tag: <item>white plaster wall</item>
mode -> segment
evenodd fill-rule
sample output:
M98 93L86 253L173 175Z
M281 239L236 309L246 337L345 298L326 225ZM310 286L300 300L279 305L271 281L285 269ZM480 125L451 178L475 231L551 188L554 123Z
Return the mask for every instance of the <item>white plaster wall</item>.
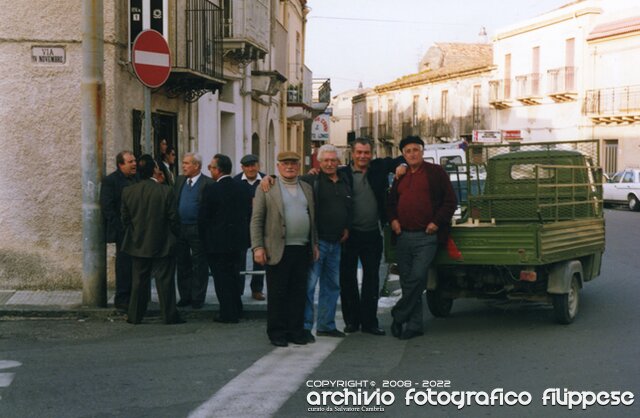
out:
M589 0L524 21L499 31L494 44L494 63L497 67L495 79L505 79L505 54L511 54L511 108L494 111L496 115L494 129L518 129L522 131L523 139L535 141L584 139L583 127L584 121L581 111L584 94L584 79L589 63L587 55L585 39L596 23L602 11L600 1ZM565 54L566 40L571 38L575 39L575 91L579 92L574 102L556 103L548 95L548 70L566 66ZM532 105L523 104L515 99L518 90L516 76L532 74L532 51L535 46L540 48L539 64L540 74L540 104ZM505 34L518 29L523 32L505 38ZM541 27L529 30L524 29L545 21Z
M82 253L81 170L81 101L82 47L81 43L82 11L79 2L71 0L53 2L42 0L12 2L0 0L0 58L4 64L0 69L0 136L3 142L0 148L0 288L64 288L81 286ZM142 89L126 64L126 12L119 2L105 2L104 18L105 24L104 72L105 100L105 158L103 162L107 174L115 169L115 154L122 149L132 149L132 108L143 109ZM61 65L36 65L31 63L31 47L37 45L63 46L66 50L66 63ZM180 125L186 121L186 106L179 100L172 100L159 93L153 95L152 109L177 113ZM182 149L188 141L188 130L180 130L179 137Z

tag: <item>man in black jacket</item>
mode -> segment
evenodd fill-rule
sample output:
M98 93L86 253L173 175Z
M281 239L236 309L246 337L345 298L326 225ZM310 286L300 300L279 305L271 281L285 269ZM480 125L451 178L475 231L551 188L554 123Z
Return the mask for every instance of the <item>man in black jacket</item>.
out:
M251 154L246 154L240 161L242 172L234 176L234 180L246 185L250 190L251 200L255 196L255 192L261 181L267 174L260 172L259 158L255 155ZM263 292L264 286L264 274L256 274L251 277L250 287L252 294L252 298L260 301L265 300L265 296ZM252 270L256 272L259 271L264 271L264 266L252 262ZM241 296L244 292L245 284L245 277L243 274L240 279L240 289ZM247 256L241 260L241 270L246 270L247 266ZM250 243L249 230L247 227L247 249L249 249ZM251 213L252 201L250 201L249 220L251 217Z
M214 284L220 307L220 312L214 321L226 323L237 323L242 314L241 294L239 290L241 258L245 256L247 245L247 233L249 219L250 197L249 190L247 186L234 180L230 175L232 167L232 163L229 157L218 153L213 158L208 168L215 183L205 186L200 207L198 220L200 236L207 255L207 259L214 279Z
M132 264L131 257L126 253L122 251L122 242L124 235L124 231L121 220L121 197L123 189L135 182L136 172L136 160L132 152L124 150L116 155L117 169L102 180L100 195L100 202L103 215L106 221L106 242L116 244L115 272L116 286L116 291L114 299L114 307L121 311L127 312L130 298L132 281Z
M360 328L364 332L376 335L385 335L385 331L379 327L377 316L379 289L379 269L383 246L381 232L381 228L386 222L386 198L389 186L389 176L403 159L382 158L372 159L373 150L371 141L365 138L358 138L351 145L353 164L339 169L345 176L353 194L353 220L348 238L343 245L340 268L340 285L343 317L346 325L344 331L348 333L357 332ZM363 271L361 292L359 292L357 278L358 259L361 263Z

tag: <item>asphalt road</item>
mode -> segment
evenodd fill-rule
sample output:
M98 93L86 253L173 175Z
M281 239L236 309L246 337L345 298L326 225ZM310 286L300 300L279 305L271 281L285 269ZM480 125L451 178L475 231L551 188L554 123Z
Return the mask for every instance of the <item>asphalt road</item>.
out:
M549 306L527 303L500 303L471 300L456 300L451 317L437 320L426 312L426 336L407 341L355 333L342 340L320 337L315 345L274 349L265 337L265 320L248 320L234 326L195 320L183 325L167 326L152 322L135 327L119 321L89 320L19 320L0 322L0 417L130 417L269 416L294 417L332 414L425 417L565 417L578 416L640 417L640 406L634 396L640 396L640 328L638 324L640 284L638 242L640 234L640 213L618 210L606 210L607 248L600 277L583 288L579 316L571 326L556 325ZM553 389L581 392L632 392L633 405L572 407L542 403L544 392ZM505 396L511 391L528 405L477 406L474 401L464 406L424 404L428 390L440 392L431 396L443 403L460 392L494 392L499 404L500 388ZM362 397L373 396L372 408L380 398L378 411L344 412L351 406L338 405L346 391ZM333 411L311 412L309 408L327 408L321 401L322 393L333 397ZM387 311L379 317L387 330L390 317ZM340 384L357 385L346 389Z

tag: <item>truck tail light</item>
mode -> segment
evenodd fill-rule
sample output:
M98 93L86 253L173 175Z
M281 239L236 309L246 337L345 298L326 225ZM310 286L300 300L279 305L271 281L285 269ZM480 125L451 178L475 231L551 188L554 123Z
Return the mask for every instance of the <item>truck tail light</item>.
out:
M534 271L522 270L520 273L520 281L535 282L537 279L537 273Z

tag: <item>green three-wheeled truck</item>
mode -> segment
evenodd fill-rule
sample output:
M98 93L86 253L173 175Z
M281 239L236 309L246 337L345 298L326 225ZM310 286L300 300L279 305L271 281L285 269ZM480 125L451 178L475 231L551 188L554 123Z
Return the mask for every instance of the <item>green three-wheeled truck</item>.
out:
M563 142L492 144L471 144L467 150L467 161L464 166L446 167L458 196L461 209L459 218L454 220L451 236L462 257L453 259L445 247L438 251L428 277L426 293L428 308L437 318L449 315L455 298L474 298L516 299L552 303L557 322L570 324L578 314L580 288L599 274L605 245L605 225L602 208L602 178L597 141L568 141ZM393 259L393 248L386 255Z

